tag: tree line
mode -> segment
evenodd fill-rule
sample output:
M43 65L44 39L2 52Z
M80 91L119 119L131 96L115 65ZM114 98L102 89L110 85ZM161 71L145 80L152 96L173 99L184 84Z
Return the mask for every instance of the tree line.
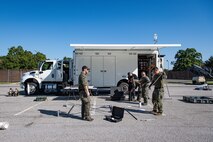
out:
M0 69L37 69L38 65L38 63L47 59L45 54L38 52L34 54L30 51L24 50L22 46L19 46L17 47L14 46L8 49L8 54L5 56L0 56ZM201 53L196 51L196 49L192 48L188 48L185 50L180 50L176 53L175 57L176 61L173 61L172 64L174 65L173 70L176 71L184 71L188 69L190 67L194 65L203 66L209 67L209 68L213 69L213 56L212 56L207 60L203 62L202 59L202 55ZM64 60L68 60L71 58L65 57L64 56Z
M185 50L180 50L176 53L175 57L176 61L172 62L173 66L174 64L173 71L184 71L193 66L193 65L197 65L202 67L203 66L207 67L211 69L213 69L213 56L212 56L207 60L203 62L202 59L202 55L199 51L198 53L195 48L188 48Z
M19 46L17 47L14 46L8 49L8 54L5 56L0 56L0 69L37 69L38 67L38 63L42 61L46 60L46 55L40 52L38 52L34 54L30 51L24 50L22 46Z

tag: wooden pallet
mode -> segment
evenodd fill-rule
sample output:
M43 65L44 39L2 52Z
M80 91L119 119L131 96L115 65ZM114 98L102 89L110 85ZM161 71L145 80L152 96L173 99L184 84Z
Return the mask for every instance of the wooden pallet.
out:
M183 96L183 101L193 103L210 104L213 104L213 98L204 96Z
M46 101L47 99L47 97L45 96L37 96L35 100L33 101Z

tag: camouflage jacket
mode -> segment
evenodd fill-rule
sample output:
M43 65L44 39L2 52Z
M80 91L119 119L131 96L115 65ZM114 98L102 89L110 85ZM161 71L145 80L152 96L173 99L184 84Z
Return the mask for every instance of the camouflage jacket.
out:
M166 73L165 72L161 72L159 73L154 75L152 81L151 85L152 84L156 86L154 87L157 89L159 89L164 87L164 79L168 78L167 77Z
M79 81L78 79L79 87L79 92L83 92L81 91L85 92L85 86L88 86L87 76L82 72L81 73L79 76Z
M144 76L146 77L142 77L140 80L140 87L143 88L147 88L149 86L150 80L148 76Z

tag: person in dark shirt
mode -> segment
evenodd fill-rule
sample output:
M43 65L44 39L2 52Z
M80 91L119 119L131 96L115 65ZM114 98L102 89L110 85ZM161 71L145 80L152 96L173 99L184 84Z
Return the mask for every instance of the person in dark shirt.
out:
M128 83L129 87L128 85L129 97L129 101L131 101L135 100L135 84L134 77L132 73L128 73Z
M90 96L89 89L88 85L87 76L89 72L89 68L87 66L83 66L82 69L82 71L80 75L79 76L79 94L82 102L82 106L81 110L82 118L83 120L92 121L93 121L93 118L91 118L90 111Z

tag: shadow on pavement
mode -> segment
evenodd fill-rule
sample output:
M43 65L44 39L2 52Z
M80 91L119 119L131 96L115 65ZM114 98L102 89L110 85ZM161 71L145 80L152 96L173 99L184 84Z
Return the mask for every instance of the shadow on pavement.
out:
M62 111L59 112L55 110L49 110L39 109L38 112L39 110L41 114L43 114L57 117L61 117L70 118L82 120L81 117L73 114L67 114L67 112L60 112Z
M137 109L132 109L126 108L124 109L130 112L139 113L148 114L152 114L152 111L149 111Z
M53 100L52 98L53 101L60 100L79 100L80 99L79 96L59 96L55 97Z
M48 110L40 109L37 111L41 111L39 112L46 115L57 116L58 116L58 111L52 110Z

